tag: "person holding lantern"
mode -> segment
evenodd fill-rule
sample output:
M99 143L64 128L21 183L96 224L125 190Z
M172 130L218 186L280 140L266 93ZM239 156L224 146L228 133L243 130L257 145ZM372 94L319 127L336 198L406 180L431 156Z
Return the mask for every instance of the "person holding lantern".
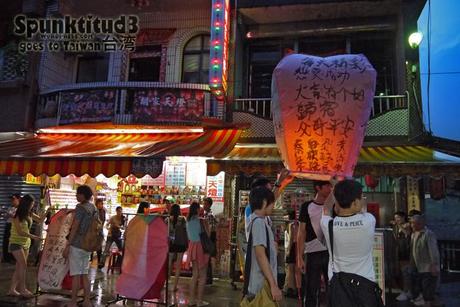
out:
M321 274L324 280L327 280L328 272L328 265L329 257L323 232L320 225L324 205L332 190L332 184L328 181L321 181L317 180L312 184L316 193L314 200L305 203L301 205L299 216L299 226L297 240L297 264L298 268L303 274L302 291L303 289L303 306L319 306L321 283Z

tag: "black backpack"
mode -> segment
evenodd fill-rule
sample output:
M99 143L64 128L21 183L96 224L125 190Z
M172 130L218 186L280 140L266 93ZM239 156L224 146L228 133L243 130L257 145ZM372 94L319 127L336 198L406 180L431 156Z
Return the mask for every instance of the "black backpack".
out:
M188 238L185 219L182 217L178 217L178 220L174 228L174 238L171 244L175 246L188 248Z

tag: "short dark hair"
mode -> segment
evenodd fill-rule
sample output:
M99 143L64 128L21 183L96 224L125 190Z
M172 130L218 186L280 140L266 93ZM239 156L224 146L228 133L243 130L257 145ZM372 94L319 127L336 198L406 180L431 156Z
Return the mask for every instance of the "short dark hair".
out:
M263 176L258 176L260 177L255 178L252 182L250 187L251 189L262 186L267 186L265 185L272 183L267 178Z
M421 215L421 211L416 209L413 209L409 211L409 217L411 217L415 215Z
M204 202L208 202L211 206L213 203L213 201L211 197L207 197L203 199Z
M352 203L357 199L362 199L362 186L358 181L347 179L349 180L344 180L336 184L334 188L334 196L337 202L341 208L350 208Z
M325 185L332 184L328 181L318 180L314 180L313 183L313 188L316 193L316 187L319 187L320 188Z
M121 210L122 210L122 207L121 206L117 206L116 209L116 211Z
M252 189L251 190L249 196L249 202L253 213L255 210L262 209L264 199L267 203L267 205L274 203L275 199L274 193L271 190L264 186L258 186Z
M137 210L137 214L142 214L146 211L143 210L146 209L150 208L150 204L148 202L144 201L140 202Z
M407 216L405 212L401 211L397 211L393 214L399 216L405 220L407 220Z
M83 185L78 187L76 193L84 196L85 200L89 200L93 195L93 193L90 187L86 185Z

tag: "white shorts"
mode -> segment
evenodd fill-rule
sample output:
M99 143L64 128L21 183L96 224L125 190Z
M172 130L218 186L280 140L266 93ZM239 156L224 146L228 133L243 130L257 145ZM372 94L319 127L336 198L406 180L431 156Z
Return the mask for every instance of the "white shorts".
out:
M89 261L91 252L86 251L82 249L77 248L73 246L70 246L69 258L70 276L82 275L86 275L88 274L90 262Z

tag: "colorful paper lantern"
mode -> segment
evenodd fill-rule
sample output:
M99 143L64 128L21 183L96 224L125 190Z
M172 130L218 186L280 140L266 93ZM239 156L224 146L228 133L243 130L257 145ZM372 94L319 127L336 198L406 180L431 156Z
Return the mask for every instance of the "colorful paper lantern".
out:
M324 58L299 54L294 54L284 57L274 70L272 82L272 107L276 141L284 164L295 176L312 179L327 180L333 177L351 177L356 164L370 114L375 90L376 76L375 70L364 55L340 55Z
M379 178L371 175L365 175L365 180L366 186L374 190L378 185L379 183Z

